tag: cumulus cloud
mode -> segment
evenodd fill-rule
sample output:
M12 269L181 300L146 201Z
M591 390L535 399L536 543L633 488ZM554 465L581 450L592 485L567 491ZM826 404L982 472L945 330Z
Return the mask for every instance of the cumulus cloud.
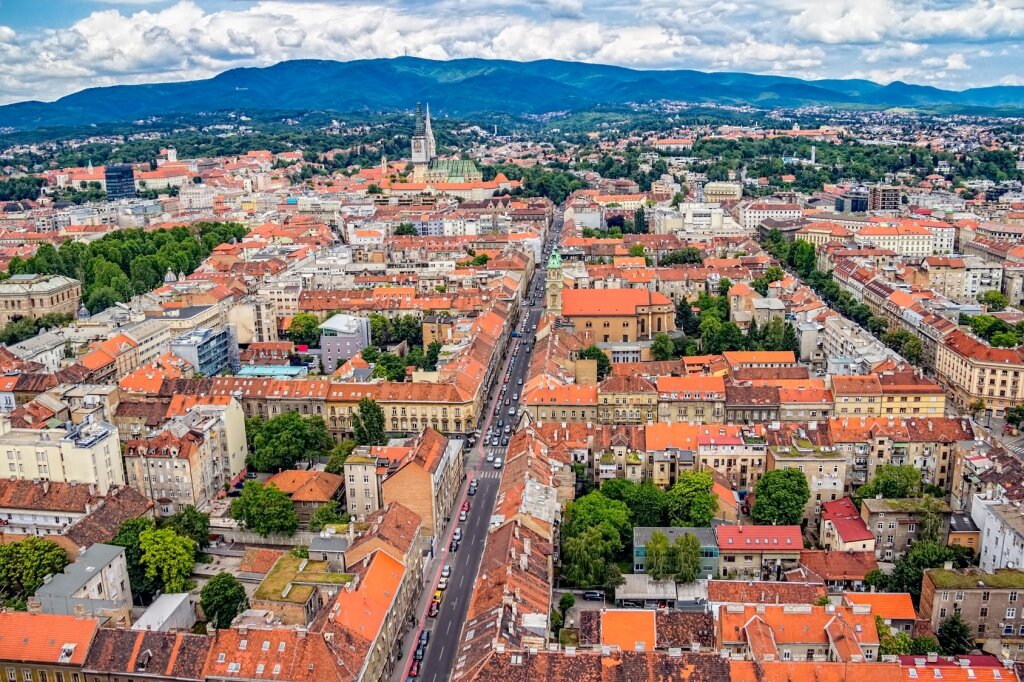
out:
M615 64L637 68L683 68L748 71L805 77L863 77L887 81L896 79L940 85L958 85L969 76L973 84L985 73L990 84L1008 75L1022 50L1020 36L1024 35L1024 0L637 0L628 4L606 0L495 0L486 4L465 0L349 0L343 4L322 0L260 0L244 3L213 3L208 0L180 0L173 2L83 0L93 2L96 10L78 22L25 33L0 24L0 102L30 98L53 99L83 87L205 78L238 66L266 66L286 59L313 58L346 60L409 55L437 59L476 57L528 60L551 58Z

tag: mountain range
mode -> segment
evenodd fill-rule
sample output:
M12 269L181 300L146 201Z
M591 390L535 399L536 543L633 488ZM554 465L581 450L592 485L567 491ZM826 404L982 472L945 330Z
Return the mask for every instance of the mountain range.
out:
M222 111L333 111L340 112L409 110L418 101L429 101L433 110L459 116L487 112L535 114L664 99L683 101L773 107L820 105L864 109L913 108L945 112L1018 113L1024 109L1024 87L999 86L953 91L899 82L883 85L866 80L807 80L778 76L685 70L639 70L596 64L550 60L526 62L476 59L441 61L403 57L354 61L292 60L264 68L237 68L208 79L173 83L116 86L86 89L51 102L27 101L0 107L0 126L18 129L126 121L153 116Z

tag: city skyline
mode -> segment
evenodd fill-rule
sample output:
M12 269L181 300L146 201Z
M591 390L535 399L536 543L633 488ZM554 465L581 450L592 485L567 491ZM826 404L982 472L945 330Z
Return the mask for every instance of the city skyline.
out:
M454 0L435 4L404 0L378 6L355 2L197 0L54 0L46 13L29 4L0 0L0 104L28 100L49 101L88 87L190 80L210 77L231 68L268 65L289 59L312 58L347 60L407 55L436 59L475 57L524 61L549 58L643 68L749 72L806 78L864 78L884 83L897 80L957 90L988 85L1018 85L1024 80L1013 68L1024 57L1019 39L1024 32L1024 5L1009 0L828 2L825 6L804 0L774 0L768 3L702 3L649 0L631 5L629 11L611 3L558 0L530 4L509 0L476 8Z

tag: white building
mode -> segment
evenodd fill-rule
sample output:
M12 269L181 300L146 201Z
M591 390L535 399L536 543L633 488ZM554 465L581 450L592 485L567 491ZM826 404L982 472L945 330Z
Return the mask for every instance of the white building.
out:
M112 486L125 484L117 427L110 424L95 420L84 423L40 430L12 428L9 418L0 418L0 450L7 465L6 470L0 470L6 477L17 479L94 484L99 495L105 495Z
M756 202L743 207L740 212L740 224L745 230L750 231L756 229L762 221L770 218L778 220L794 220L802 217L803 213L801 207L795 204L781 203L772 203Z

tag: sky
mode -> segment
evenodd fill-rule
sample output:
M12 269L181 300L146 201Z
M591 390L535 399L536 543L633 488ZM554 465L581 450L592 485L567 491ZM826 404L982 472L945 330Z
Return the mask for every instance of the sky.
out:
M635 68L750 72L806 78L865 78L886 84L895 80L955 89L994 85L1024 85L1024 0L629 0L376 0L0 0L0 103L33 100L50 101L88 87L207 78L237 66L267 66L286 59L307 58L347 60L407 55L438 59L473 57L527 60L552 58L618 65Z

